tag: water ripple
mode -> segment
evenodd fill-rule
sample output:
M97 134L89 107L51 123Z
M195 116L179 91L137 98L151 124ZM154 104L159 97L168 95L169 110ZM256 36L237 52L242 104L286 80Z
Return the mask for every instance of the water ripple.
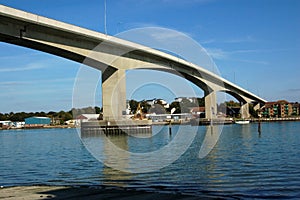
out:
M213 150L203 159L198 159L198 153L206 131L206 127L200 127L198 132L190 148L174 163L156 172L140 174L134 174L122 172L106 167L91 156L89 152L85 149L74 129L55 129L8 131L0 131L0 186L41 184L56 185L104 185L133 188L139 190L179 193L193 195L209 198L232 199L295 199L300 198L300 136L299 132L300 128L300 122L291 123L262 123L262 134L258 136L256 123L245 126L230 125L225 126L218 142ZM159 127L162 131L155 134L155 138L141 139L130 137L113 138L116 144L127 144L127 148L135 152L145 152L161 148L171 140L168 129ZM122 163L130 162L130 157L124 157ZM179 130L175 126L173 130Z

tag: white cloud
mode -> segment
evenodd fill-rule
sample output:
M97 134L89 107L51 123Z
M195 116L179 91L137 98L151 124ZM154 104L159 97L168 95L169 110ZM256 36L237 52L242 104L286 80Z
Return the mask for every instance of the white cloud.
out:
M231 59L234 61L243 62L256 64L267 65L270 63L266 61L254 60L240 59Z
M202 44L218 43L239 43L252 42L256 42L258 41L251 36L246 36L244 37L235 38L227 39L220 40L213 38L215 39L210 39L202 42Z
M221 49L219 49L207 48L207 51L210 56L214 59L221 60L228 60L240 62L252 63L257 64L268 65L269 63L265 61L257 60L239 59L232 55L239 53L257 53L263 51L258 49L250 50L243 50L229 51L225 51Z
M39 80L23 81L10 81L0 82L0 86L7 86L20 85L29 84L44 83L48 83L65 82L71 82L75 81L75 78L59 78L55 79L43 79Z
M209 44L214 43L217 41L214 39L207 39L209 40L205 40L201 42L199 43L201 44Z
M41 52L28 52L30 53L17 54L5 56L0 56L0 59L3 60L13 60L17 58L19 58L19 60L22 56L22 58L26 58L34 56L45 55L45 53Z
M249 42L253 42L257 41L257 40L253 38L254 37L248 35L248 36L237 38L228 39L223 41L225 43L238 43Z
M212 58L221 60L228 59L229 57L229 53L221 49L207 48L206 49L208 53Z
M136 22L132 22L130 23L126 23L126 27L129 29L137 28L150 27L158 27L160 26L154 23L150 23Z
M14 67L0 68L0 72L11 72L24 71L35 70L45 68L45 66L36 64L28 64L27 66L21 67Z
M168 31L163 31L163 28L161 32L154 31L156 32L151 33L151 35L154 39L159 40L165 40L178 38L182 38L182 33L180 33L176 31L172 31L166 30Z

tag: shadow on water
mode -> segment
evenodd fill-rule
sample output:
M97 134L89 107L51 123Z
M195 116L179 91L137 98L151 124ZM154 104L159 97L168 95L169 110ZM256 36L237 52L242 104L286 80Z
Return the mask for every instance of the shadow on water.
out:
M154 199L199 199L199 197L196 197L178 194L166 194L154 192L139 191L135 190L131 190L123 188L105 187L72 187L58 186L60 187L52 186L30 186L26 187L16 187L1 189L3 193L0 196L4 198L4 199L9 198L21 198L25 200L38 199L42 199L65 200L65 199L72 200L100 200L104 199L117 200L121 199L125 200Z

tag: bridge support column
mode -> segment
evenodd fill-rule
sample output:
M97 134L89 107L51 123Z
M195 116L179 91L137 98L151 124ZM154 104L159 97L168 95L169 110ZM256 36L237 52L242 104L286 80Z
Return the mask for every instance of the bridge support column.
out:
M240 111L241 115L241 118L250 118L249 109L249 103L245 103L241 105Z
M214 91L209 94L205 96L205 117L208 119L213 119L217 117L216 114L217 116L217 110L216 95L216 91L215 93Z
M253 107L255 111L259 110L260 108L260 103L258 103Z
M117 120L122 118L123 112L124 111L126 111L126 79L125 70L119 69L113 73L108 77L103 78L105 77L102 74L102 97L103 115L103 119L106 120L113 120L111 119Z

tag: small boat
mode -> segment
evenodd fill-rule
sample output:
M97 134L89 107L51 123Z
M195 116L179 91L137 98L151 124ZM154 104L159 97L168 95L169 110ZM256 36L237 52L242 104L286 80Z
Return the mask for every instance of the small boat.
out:
M234 122L237 124L249 124L251 122L248 120L238 120Z

